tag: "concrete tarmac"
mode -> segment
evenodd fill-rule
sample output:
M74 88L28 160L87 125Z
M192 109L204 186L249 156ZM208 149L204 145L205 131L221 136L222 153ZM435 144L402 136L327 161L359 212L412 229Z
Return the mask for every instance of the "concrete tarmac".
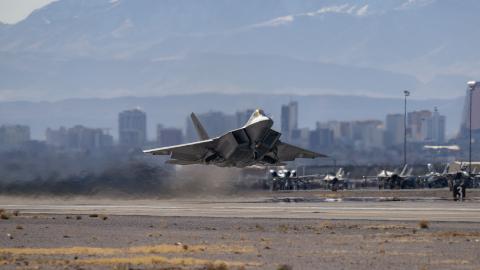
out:
M26 199L10 202L0 199L0 207L9 210L18 210L22 213L33 214L82 214L131 215L175 217L213 217L258 218L277 218L349 220L378 220L407 221L420 220L466 222L480 222L480 202L476 200L464 202L426 200L422 201L366 201L354 202L342 200L329 200L321 202L309 202L308 200L300 202L284 202L298 200L298 198L282 200L278 202L272 202L264 198L260 199L243 201L236 199L164 200L65 200L57 201Z

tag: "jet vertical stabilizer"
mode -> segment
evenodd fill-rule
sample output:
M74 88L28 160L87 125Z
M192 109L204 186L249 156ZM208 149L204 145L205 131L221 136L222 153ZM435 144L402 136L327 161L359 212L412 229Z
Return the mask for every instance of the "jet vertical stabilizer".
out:
M404 176L407 171L408 167L408 163L407 165L406 163L399 175L402 176Z
M339 168L339 169L336 174L336 177L339 178L343 178L344 174L344 172L343 168Z
M406 175L404 176L408 177L412 176L412 174L414 169L412 166L408 171Z
M209 138L209 137L206 131L199 120L193 112L191 114L191 118L194 126L201 141L202 140L208 140Z
M449 164L447 163L445 167L443 173L442 171L442 175L446 175L448 173L449 169Z

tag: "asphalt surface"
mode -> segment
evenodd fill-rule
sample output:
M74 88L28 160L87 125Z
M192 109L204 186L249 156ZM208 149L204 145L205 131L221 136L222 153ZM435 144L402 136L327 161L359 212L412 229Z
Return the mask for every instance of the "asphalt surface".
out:
M61 200L28 198L18 199L0 198L0 208L19 211L30 214L89 214L93 213L109 215L127 215L189 217L257 218L278 218L350 220L387 220L408 221L425 219L435 221L480 222L480 200L475 197L463 202L457 202L436 197L421 198L417 197L352 197L334 198L315 196L298 196L294 193L276 194L264 197L248 197L244 198L236 197L164 200L96 200L81 198L70 200Z

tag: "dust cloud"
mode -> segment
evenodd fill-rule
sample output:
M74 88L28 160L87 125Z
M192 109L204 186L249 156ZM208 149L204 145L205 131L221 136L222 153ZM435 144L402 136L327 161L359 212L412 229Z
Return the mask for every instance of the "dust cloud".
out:
M45 149L36 152L30 148L0 152L0 195L25 196L89 196L115 198L170 198L180 196L231 194L240 189L245 189L245 186L240 185L241 169L221 168L210 166L197 165L189 166L179 166L165 165L161 158L144 155L140 150L128 152L115 149L98 153L90 152L62 152Z

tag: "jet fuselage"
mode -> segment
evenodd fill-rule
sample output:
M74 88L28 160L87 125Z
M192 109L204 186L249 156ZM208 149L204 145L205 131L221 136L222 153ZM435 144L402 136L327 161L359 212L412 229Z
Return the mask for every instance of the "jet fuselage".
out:
M212 162L220 166L228 166L243 167L252 165L260 162L274 164L278 161L275 156L265 155L269 152L275 152L275 145L281 134L271 129L273 122L270 118L259 113L258 116L252 117L245 126L227 133L219 138L219 142L212 155L205 158L205 163L208 164Z

